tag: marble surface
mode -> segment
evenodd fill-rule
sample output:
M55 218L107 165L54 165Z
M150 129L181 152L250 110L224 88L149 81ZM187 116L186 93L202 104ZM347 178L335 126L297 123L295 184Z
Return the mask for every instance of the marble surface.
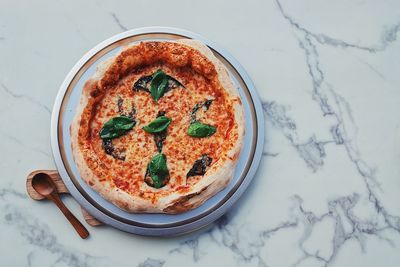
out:
M0 182L0 266L9 266L291 266L400 266L400 37L400 2L396 0L374 1L359 0L239 1L95 1L22 1L2 0L0 11L0 165L2 172ZM91 238L84 241L77 236L52 204L30 201L25 192L25 176L33 169L54 169L49 139L50 113L58 88L68 71L83 54L102 40L127 29L155 25L181 27L201 34L215 41L232 53L249 72L262 98L266 122L264 156L255 179L238 204L228 213L208 228L188 235L174 238L149 238L126 234L110 227L90 228ZM77 203L70 197L65 197L66 204L82 219Z

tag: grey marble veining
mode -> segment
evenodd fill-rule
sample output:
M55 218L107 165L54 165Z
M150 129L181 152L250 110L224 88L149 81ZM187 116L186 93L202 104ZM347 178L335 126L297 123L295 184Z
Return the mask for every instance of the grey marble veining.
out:
M400 266L400 120L398 109L400 105L400 4L396 1L321 1L317 0L285 1L281 0L259 1L134 1L109 2L105 1L18 1L5 0L0 10L0 165L2 172L0 183L0 266L137 266L144 267L181 266ZM27 197L24 186L26 174L35 169L53 169L49 137L50 115L57 89L73 64L87 51L102 40L127 29L153 25L180 27L197 32L227 48L245 67L254 81L263 102L266 130L263 158L254 181L239 202L226 214L207 228L188 235L172 238L149 238L130 235L108 227L90 228L91 238L85 241L80 240L52 203L37 203ZM80 217L79 207L71 197L65 197L66 204Z

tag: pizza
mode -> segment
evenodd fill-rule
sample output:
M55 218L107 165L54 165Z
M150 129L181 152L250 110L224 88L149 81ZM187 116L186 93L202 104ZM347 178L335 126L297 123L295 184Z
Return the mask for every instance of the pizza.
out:
M82 179L103 197L125 211L136 213L180 213L196 208L218 192L226 187L232 178L242 146L245 129L242 104L237 90L224 65L218 60L207 46L196 40L182 39L174 41L145 41L128 46L115 56L101 63L97 68L96 72L84 85L75 116L70 128L73 157Z

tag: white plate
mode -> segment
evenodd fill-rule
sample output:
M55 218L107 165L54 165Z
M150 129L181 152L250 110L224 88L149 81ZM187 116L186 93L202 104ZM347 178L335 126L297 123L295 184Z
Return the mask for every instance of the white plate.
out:
M195 230L205 226L220 217L229 209L245 190L253 177L261 159L263 145L264 127L263 115L260 101L252 82L243 68L228 52L197 34L180 29L160 27L150 27L131 30L117 35L101 43L88 52L72 69L62 84L56 99L52 115L51 134L53 153L58 170L65 184L73 196L85 209L99 220L124 231L144 235L154 235L161 236L181 234ZM208 200L201 206L193 210L178 215L158 214L136 214L125 212L103 198L82 180L72 157L69 129L85 82L93 75L99 63L119 52L122 46L145 40L160 40L167 41L181 38L197 39L208 45L219 59L225 64L239 91L245 112L246 131L243 148L232 180L226 188Z

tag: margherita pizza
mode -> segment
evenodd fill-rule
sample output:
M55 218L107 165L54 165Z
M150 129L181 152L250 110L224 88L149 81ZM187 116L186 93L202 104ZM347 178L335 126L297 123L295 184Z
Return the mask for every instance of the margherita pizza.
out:
M71 133L73 156L81 176L93 189L120 208L129 212L142 213L179 213L195 208L227 186L232 177L241 150L244 133L243 109L238 92L225 68L208 47L197 41L183 39L175 41L146 41L127 47L114 57L102 63L92 78L86 82L74 120L71 126Z

